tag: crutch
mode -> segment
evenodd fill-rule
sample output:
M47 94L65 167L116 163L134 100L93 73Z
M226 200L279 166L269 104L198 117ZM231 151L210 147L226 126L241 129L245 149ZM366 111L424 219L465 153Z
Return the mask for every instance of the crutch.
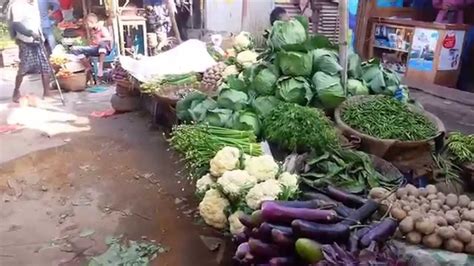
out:
M47 58L46 59L47 62L54 79L56 86L59 92L61 101L64 107L66 105L65 102L65 100L63 96L62 91L55 73L54 69L51 64L48 58ZM47 57L47 52L47 51L42 40L40 40L39 43L41 49L45 56L46 57ZM39 60L40 62L42 61L40 60ZM38 56L39 58L39 55Z

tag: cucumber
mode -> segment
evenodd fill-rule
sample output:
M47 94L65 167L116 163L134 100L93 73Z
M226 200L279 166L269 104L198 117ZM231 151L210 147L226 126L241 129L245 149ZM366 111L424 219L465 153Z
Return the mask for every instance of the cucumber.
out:
M319 243L310 239L305 238L301 238L296 241L295 246L296 252L299 257L308 263L312 263L310 264L316 263L324 259L324 257L321 246Z

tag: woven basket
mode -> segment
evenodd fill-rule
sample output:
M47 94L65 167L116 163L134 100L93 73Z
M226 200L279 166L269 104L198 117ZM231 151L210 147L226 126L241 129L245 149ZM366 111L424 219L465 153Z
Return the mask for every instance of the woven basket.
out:
M382 97L387 97L382 95L372 95L368 96L355 96L348 99L335 109L334 116L337 127L341 130L346 137L356 137L361 139L360 149L366 152L377 156L390 162L403 171L420 170L425 166L433 163L431 156L432 147L433 143L438 151L442 149L445 133L445 127L441 120L434 115L414 105L409 105L409 109L414 112L420 113L430 120L437 128L438 133L434 136L425 140L413 141L404 141L393 139L380 139L366 134L352 128L344 122L342 120L341 116L345 109L352 105L361 104Z
M74 73L69 76L65 77L58 77L58 82L61 88L62 89L66 91L83 91L86 89L87 77L87 76L85 72L77 72L79 73Z

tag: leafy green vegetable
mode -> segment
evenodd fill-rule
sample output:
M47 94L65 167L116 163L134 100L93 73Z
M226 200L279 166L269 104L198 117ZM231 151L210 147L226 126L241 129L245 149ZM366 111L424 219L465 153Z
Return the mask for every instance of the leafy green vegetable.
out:
M193 92L189 94L188 94L185 98L177 102L176 107L176 111L177 117L181 120L190 122L192 119L191 115L188 110L193 104L196 105L195 101L196 102L201 102L205 100L208 96L200 92Z
M306 162L305 169L307 169L303 175L303 182L312 187L318 188L330 185L344 189L352 193L358 193L367 192L370 188L379 187L384 187L388 189L398 186L403 182L403 175L395 176L385 176L375 170L371 158L364 152L347 149L342 149L338 150L331 150L321 155L317 154L310 155Z
M263 117L264 117L270 113L280 102L275 96L260 96L262 97L257 97L253 102L252 104L258 116Z
M203 99L205 100L201 102L193 101L188 111L193 121L200 122L204 119L207 112L209 110L216 109L217 105L216 101L210 98Z
M435 125L422 114L411 111L407 105L389 97L379 97L362 103L355 103L344 109L341 117L343 121L351 127L371 136L382 139L394 139L408 141L424 140L435 136L437 132Z
M217 105L222 108L233 110L237 111L243 109L248 103L248 99L249 101L247 94L244 92L231 89L228 89L221 91L217 99Z
M300 106L295 104L282 102L275 107L264 119L264 134L266 139L277 144L281 147L290 150L305 151L313 149L318 152L322 152L328 149L339 146L337 133L330 121L321 110L315 108Z
M313 83L315 87L318 101L322 104L324 108L334 108L338 106L341 102L345 100L344 90L341 84L339 76L333 76L329 75L324 72L316 72L312 79Z
M339 64L338 59L338 55L335 51L327 49L317 49L312 51L313 57L313 66L314 72L322 71L330 75L335 75L339 73L342 69L342 68Z
M349 55L348 60L348 78L358 79L362 77L362 73L361 60L358 54L354 53L353 53Z
M310 83L303 77L281 77L277 82L277 88L276 95L280 98L287 102L296 103L302 105L306 105L310 102L313 97L314 93L311 89Z
M248 111L244 111L239 113L238 122L236 128L236 129L243 130L248 130L253 131L256 136L259 136L260 132L260 122L256 114L252 112Z
M449 135L448 139L448 143L447 145L449 153L453 156L455 161L459 163L470 162L474 162L474 134L466 135L459 132L454 132Z
M244 93L247 89L247 85L246 82L242 79L235 75L231 75L227 77L227 79L226 83L228 88L234 90L240 91L244 91Z
M312 54L310 53L294 52L290 52L282 51L278 53L278 63L283 74L289 76L307 76L311 75L312 71Z
M283 48L284 46L289 45L296 44L300 44L306 41L307 37L307 32L301 22L295 19L292 19L288 21L275 21L272 27L269 38L269 45L275 49L279 50Z
M274 95L275 91L275 85L278 78L278 70L273 67L271 68L265 68L260 71L255 77L253 81L252 87L258 95Z
M233 110L216 108L212 110L208 110L204 119L203 122L205 122L212 126L220 127L224 127L229 119L230 119L232 115L232 111Z
M365 84L363 83L365 82L355 79L350 78L349 77L347 86L348 94L352 96L359 95L369 95L369 90Z

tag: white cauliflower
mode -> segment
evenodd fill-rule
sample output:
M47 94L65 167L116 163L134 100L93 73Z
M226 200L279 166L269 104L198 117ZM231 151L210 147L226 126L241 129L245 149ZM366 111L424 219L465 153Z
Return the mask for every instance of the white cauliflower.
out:
M256 178L250 175L244 170L231 170L233 171L228 171L223 174L219 179L218 177L217 183L221 186L223 193L231 197L237 197L245 188L249 188L254 186L257 182Z
M238 217L244 213L241 211L236 211L236 212L232 214L228 217L229 227L230 232L234 235L236 235L244 231L245 227L240 221Z
M210 174L207 174L203 176L196 181L196 192L199 194L204 193L215 185L215 181L214 180Z
M251 49L253 45L253 38L249 32L241 31L234 39L233 46L237 51L241 51Z
M218 229L225 229L227 226L227 218L225 213L225 209L229 206L229 201L225 198L221 194L217 189L211 189L206 192L204 197L199 205L199 211L201 216L207 224Z
M224 70L222 74L222 76L224 79L231 75L237 75L239 74L239 70L238 70L236 65L229 65L231 66L227 66Z
M245 160L245 169L248 173L256 178L258 182L263 181L270 179L274 179L279 171L279 166L274 160L272 156L268 155L263 155L256 157L251 157Z
M213 176L217 177L221 176L224 172L238 168L239 164L240 156L240 152L238 148L232 147L225 147L217 152L213 159L211 159L210 164L210 171Z
M283 172L278 178L278 180L283 187L287 189L292 193L296 192L298 189L298 182L299 178L298 175L289 173L290 172Z
M258 53L254 52L256 51L245 50L237 54L236 61L244 67L249 67L253 64L257 62Z
M262 202L268 200L275 200L282 191L282 187L280 183L275 179L270 179L256 185L250 189L246 196L246 202L249 207L253 209L259 209Z

